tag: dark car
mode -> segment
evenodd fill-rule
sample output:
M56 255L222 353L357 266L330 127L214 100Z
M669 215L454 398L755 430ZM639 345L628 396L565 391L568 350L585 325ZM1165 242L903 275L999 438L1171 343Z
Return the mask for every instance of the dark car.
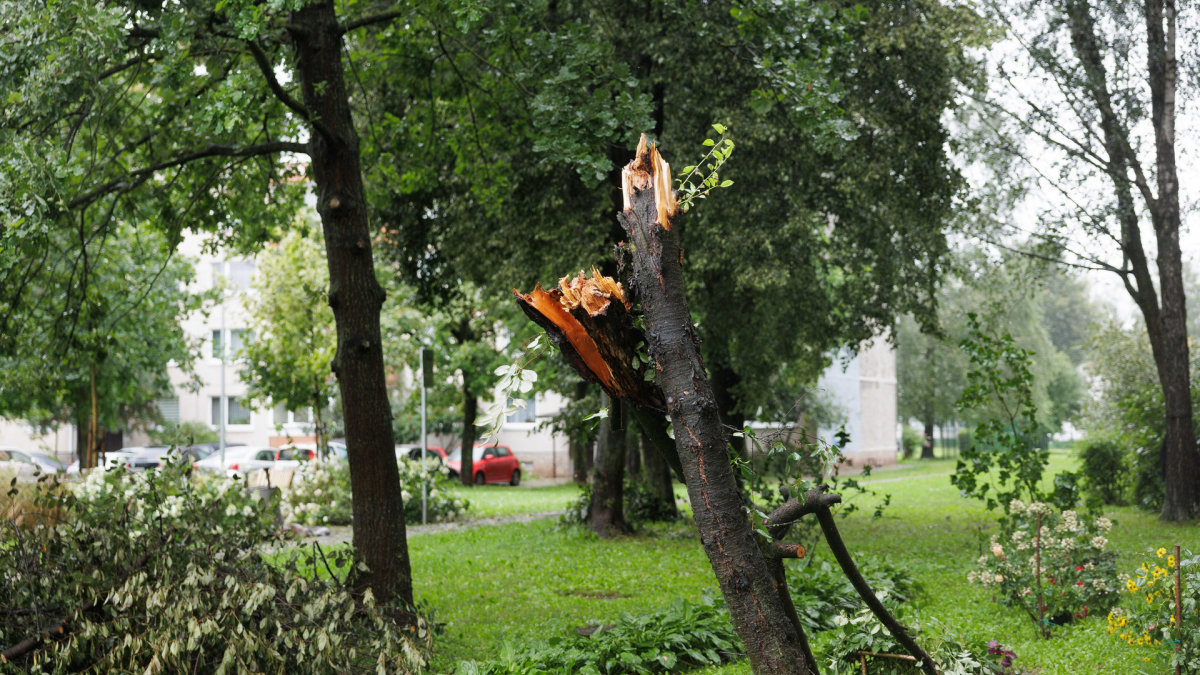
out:
M519 485L521 477L520 463L507 445L475 445L473 455L472 470L474 484L481 485L488 483L507 483L514 486ZM447 457L447 464L453 477L459 475L461 471L462 454L461 447L456 449Z
M421 450L419 445L397 445L395 449L397 459L404 459L419 462L421 459ZM427 460L431 463L445 463L448 458L446 451L442 448L438 446L427 446L425 453Z

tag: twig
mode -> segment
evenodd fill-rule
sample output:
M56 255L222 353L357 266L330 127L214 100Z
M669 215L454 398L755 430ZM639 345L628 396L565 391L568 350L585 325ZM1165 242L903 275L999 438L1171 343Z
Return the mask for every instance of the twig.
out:
M1174 547L1175 571L1175 586L1174 590L1175 594L1175 632L1177 636L1175 648L1177 655L1181 648L1182 627L1181 600L1181 552L1180 547L1177 543ZM1177 663L1175 670L1176 675L1181 675L1181 664Z

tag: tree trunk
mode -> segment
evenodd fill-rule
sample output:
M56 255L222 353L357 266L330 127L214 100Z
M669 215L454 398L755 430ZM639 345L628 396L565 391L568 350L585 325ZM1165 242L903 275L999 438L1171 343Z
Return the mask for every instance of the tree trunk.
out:
M393 441L390 407L386 388L380 326L380 311L385 295L375 276L360 162L360 152L343 77L341 30L332 0L315 2L292 14L288 25L296 55L296 69L309 121L310 175L315 183L326 248L330 282L329 303L336 319L337 349L331 367L337 378L343 402L353 499L353 545L368 569L355 582L360 591L369 587L378 603L398 603L412 607L413 595L402 500Z
M609 416L602 421L599 434L598 453L592 480L592 497L589 519L589 527L603 538L630 532L632 528L625 519L623 508L624 500L623 485L627 436L626 430L624 405L622 400L605 396L609 403Z
M665 515L671 519L679 518L678 509L675 502L674 489L670 468L659 451L652 447L653 442L646 433L640 433L643 463L644 479L652 494L661 502Z
M697 335L688 310L680 260L678 232L668 229L676 206L668 168L654 148L646 148L644 137L636 158L622 173L625 207L619 217L632 250L633 282L644 312L649 349L658 374L655 379L664 393L701 541L715 573L734 624L756 673L810 673L802 638L788 616L737 489L726 448L727 438L699 351Z
M728 442L738 457L747 458L746 440L744 436L733 436L732 432L744 430L746 420L745 415L740 409L732 391L741 378L727 364L714 368L712 379L712 384L715 401L719 407L721 418L726 427Z
M477 415L478 403L478 397L470 390L469 381L464 373L463 396L463 427L461 451L460 480L463 485L470 487L474 485L473 458L473 449L476 439L476 428L474 423Z
M569 438L569 450L572 466L572 477L574 482L579 485L583 485L587 483L587 476L590 468L589 464L591 444L583 442L572 434Z
M924 421L924 431L922 449L920 459L934 459L934 454L933 440L934 438L934 423L932 415L932 411L927 410Z
M1193 519L1200 515L1200 456L1197 452L1190 394L1189 359L1186 326L1186 307L1182 279L1182 265L1179 238L1180 218L1179 189L1175 148L1175 105L1177 74L1176 45L1176 13L1174 0L1146 0L1148 61L1155 139L1158 198L1151 206L1151 215L1156 233L1159 281L1162 303L1160 314L1162 340L1160 376L1165 402L1166 480L1162 519L1172 521Z

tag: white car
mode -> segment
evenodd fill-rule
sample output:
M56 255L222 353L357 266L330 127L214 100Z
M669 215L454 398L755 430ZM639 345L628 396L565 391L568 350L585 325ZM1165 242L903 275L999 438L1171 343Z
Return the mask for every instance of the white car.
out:
M107 470L114 467L125 467L129 459L136 453L148 449L143 447L132 447L103 453L103 464L98 467L101 470ZM68 466L66 473L69 475L80 475L80 464L78 458Z
M225 461L223 467L221 461L221 454L219 450L205 458L193 464L194 470L215 473L223 472L229 476L241 476L260 469L266 469L277 468L275 463L276 449L272 448L260 448L244 446L235 446L225 448Z
M0 472L6 475L14 475L26 478L31 476L37 471L38 467L28 455L22 451L15 448L5 447L0 447Z

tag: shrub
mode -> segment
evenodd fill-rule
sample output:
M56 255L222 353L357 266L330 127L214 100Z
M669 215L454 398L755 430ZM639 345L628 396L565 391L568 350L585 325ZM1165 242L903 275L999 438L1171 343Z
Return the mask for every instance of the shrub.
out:
M622 614L616 626L595 627L589 636L577 634L551 639L546 643L517 648L506 646L500 659L492 662L460 662L456 671L459 675L594 674L616 675L627 673L673 673L689 667L713 665L741 658L740 642L730 623L727 612L707 598L703 603L689 603L677 599L668 609L644 615Z
M289 517L296 522L309 525L346 525L352 522L351 486L348 462L333 460L307 462L303 464L288 495ZM428 521L449 521L460 517L469 507L469 502L452 489L454 484L445 465L429 466L424 478L427 491ZM398 466L406 524L419 524L422 519L421 487L423 478L419 461L399 460Z
M1082 487L1087 496L1089 505L1123 505L1128 503L1127 494L1130 487L1131 478L1129 457L1116 441L1109 439L1091 439L1083 444L1080 452L1081 462Z
M911 458L919 453L922 447L924 441L924 437L922 433L907 424L902 424L901 440L904 458Z
M1010 516L1001 523L1001 534L993 536L989 552L978 558L979 570L970 572L968 578L971 582L993 587L999 592L999 602L1021 608L1046 631L1043 620L1056 626L1097 612L1106 612L1117 600L1115 554L1105 550L1109 540L1103 535L1113 526L1110 520L1101 517L1091 522L1083 522L1074 511L1056 512L1045 504L1035 502L1026 506L1017 499L1009 505Z
M1132 575L1122 574L1119 580L1123 583L1122 594L1126 602L1108 614L1108 633L1119 637L1129 645L1170 650L1173 665L1181 665L1183 672L1200 672L1200 557L1187 550L1183 551L1178 561L1164 548L1160 548L1142 562ZM1182 607L1180 626L1175 625L1174 571L1178 564L1182 585ZM1181 647L1176 653L1175 644Z
M420 619L398 623L392 617L413 617L397 608L376 607L369 593L357 601L339 581L312 581L296 573L294 566L271 566L258 553L274 539L271 512L234 479L188 480L182 467L171 467L132 475L121 469L91 473L71 491L48 485L29 486L32 502L58 509L65 516L52 525L5 529L0 547L0 645L15 645L32 637L30 650L14 658L13 665L31 672L58 673L86 669L116 672L267 672L318 673L357 670L418 671L424 664L430 634Z

